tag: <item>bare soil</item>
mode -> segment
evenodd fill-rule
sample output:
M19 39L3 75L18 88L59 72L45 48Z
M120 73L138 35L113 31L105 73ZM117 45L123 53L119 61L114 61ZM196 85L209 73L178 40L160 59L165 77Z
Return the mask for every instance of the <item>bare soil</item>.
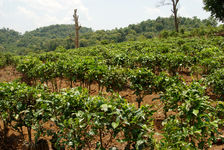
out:
M16 70L13 66L8 66L2 69L0 69L0 82L10 82L17 79L21 77L21 74L18 72Z

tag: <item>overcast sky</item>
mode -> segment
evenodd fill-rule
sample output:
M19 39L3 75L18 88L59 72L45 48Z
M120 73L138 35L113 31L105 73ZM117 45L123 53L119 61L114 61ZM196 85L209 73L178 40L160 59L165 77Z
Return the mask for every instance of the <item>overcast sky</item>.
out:
M138 23L144 20L157 18L158 16L167 17L171 16L171 6L156 7L160 0L0 0L0 28L6 27L21 32L29 31L37 28L54 24L69 24L73 23L72 17L74 8L78 8L78 13L80 17L80 22L82 26L90 27L95 30L102 29L111 29L123 27L133 24ZM205 12L202 7L203 7L203 0L180 0L179 16L191 17L196 16L199 18L204 19L209 17L209 13Z

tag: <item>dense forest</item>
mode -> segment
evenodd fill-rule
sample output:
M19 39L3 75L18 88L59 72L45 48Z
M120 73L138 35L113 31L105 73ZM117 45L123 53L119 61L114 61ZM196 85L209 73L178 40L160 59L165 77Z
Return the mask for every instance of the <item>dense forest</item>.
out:
M40 52L53 51L60 46L66 49L70 49L74 48L74 40L75 34L74 25L50 25L52 26L38 28L38 29L22 34L16 31L6 28L0 29L0 52L9 52L21 55L27 54L31 52ZM173 20L173 16L167 18L158 17L155 21L150 19L137 24L132 24L127 27L118 29L108 30L99 30L95 31L91 28L83 27L80 30L80 47L93 46L91 45L114 43L118 43L126 41L132 41L149 39L159 35L160 32L162 31L166 33L166 31L172 32L176 34L174 31ZM196 17L190 18L180 17L180 29L181 33L194 30L197 28L203 29L204 28L213 26L213 27L217 26L217 21L211 17L207 19L202 20Z

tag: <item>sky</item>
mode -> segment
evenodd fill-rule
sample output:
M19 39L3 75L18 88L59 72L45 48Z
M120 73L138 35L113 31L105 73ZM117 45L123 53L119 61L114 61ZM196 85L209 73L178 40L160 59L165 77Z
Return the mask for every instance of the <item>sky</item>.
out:
M164 17L169 17L171 14L171 6L167 6L157 7L157 6L161 0L0 0L0 28L4 28L2 27L13 29L22 33L41 27L50 25L55 24L73 24L73 18L74 8L78 9L79 21L81 26L90 27L95 30L99 30L103 29L106 30L128 26L130 24L135 24L148 19L155 19L159 16ZM203 0L180 0L179 11L179 16L190 17L196 16L201 19L205 19L209 17L209 13L203 10Z

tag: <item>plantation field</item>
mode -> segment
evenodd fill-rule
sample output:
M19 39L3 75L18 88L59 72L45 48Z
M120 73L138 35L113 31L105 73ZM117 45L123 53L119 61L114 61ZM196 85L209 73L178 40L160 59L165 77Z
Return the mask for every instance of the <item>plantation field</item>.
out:
M52 147L71 149L222 149L224 141L223 137L224 101L224 38L216 36L206 37L177 38L170 37L166 39L158 38L146 41L128 42L68 50L63 49L52 52L37 54L31 54L27 56L12 56L2 54L0 64L0 101L1 133L4 141L12 132L21 137L22 141L26 141L32 145L42 138L47 139ZM21 141L17 148L21 148Z

